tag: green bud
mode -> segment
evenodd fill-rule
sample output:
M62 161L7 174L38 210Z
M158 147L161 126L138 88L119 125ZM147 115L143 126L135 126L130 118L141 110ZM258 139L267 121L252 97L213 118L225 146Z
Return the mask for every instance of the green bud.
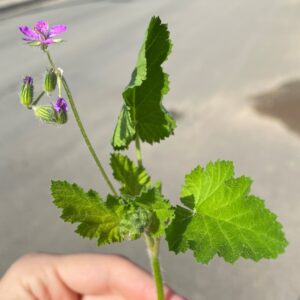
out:
M59 112L56 112L56 120L58 124L64 124L68 121L68 117L67 112L63 111Z
M33 106L33 110L36 117L44 122L49 123L57 123L57 117L56 112L53 107L52 105L42 105L40 106Z
M34 92L33 80L32 77L28 76L27 76L23 79L23 83L21 87L20 96L20 100L21 104L27 107L28 109L31 105L33 100Z
M48 93L50 93L55 90L57 83L57 75L56 75L54 70L52 69L51 69L46 72L44 80L44 90Z
M54 103L53 102L53 107L55 111L56 118L56 122L59 124L64 124L67 122L68 118L67 111L68 113L68 107L67 103L65 99L61 97L58 97Z

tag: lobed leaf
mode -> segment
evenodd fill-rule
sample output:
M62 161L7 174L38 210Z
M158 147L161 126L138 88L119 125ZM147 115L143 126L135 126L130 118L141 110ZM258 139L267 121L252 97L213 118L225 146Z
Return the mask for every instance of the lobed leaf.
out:
M112 144L115 150L125 149L134 138L136 134L142 141L150 143L157 142L173 134L176 124L174 119L167 111L162 104L162 98L169 90L168 74L164 73L161 65L167 58L171 51L172 45L169 36L169 32L166 24L162 24L159 17L153 17L149 24L143 44L139 53L137 64L132 74L131 81L124 91L123 96L127 110L123 108L121 112L113 135Z
M144 187L150 187L150 177L146 171L143 167L137 167L128 157L118 153L111 154L110 164L113 170L113 174L116 180L118 180L122 185L120 190L122 194L127 194L133 196L139 195L141 191Z
M122 150L127 149L130 142L134 140L135 138L135 129L130 116L129 111L126 105L123 105L123 106L119 115L118 120L116 126L114 130L112 141L113 148L116 150Z
M234 178L234 170L232 162L226 161L218 161L208 164L204 170L199 166L186 176L181 193L181 201L187 208L177 206L175 212L175 219L167 230L167 238L170 250L177 252L185 252L188 248L192 250L197 261L207 263L217 254L226 261L231 263L242 257L257 261L263 258L276 258L285 248L288 244L283 234L281 224L277 222L275 214L265 208L264 201L257 197L249 194L252 181L247 177Z
M107 200L105 203L98 194L92 190L86 192L76 184L71 184L65 181L52 181L51 188L54 204L63 211L61 217L65 222L74 223L80 223L77 227L76 232L83 237L91 239L97 239L98 245L109 244L115 242L120 242L126 239L134 240L141 237L143 232L159 237L164 234L165 229L173 218L174 214L173 210L169 202L165 200L157 188L151 188L142 192L138 195L132 196L127 194L121 198L110 195L107 196Z
M119 227L119 223L121 222L124 211L124 207L118 199L116 199L109 195L106 204L95 191L91 190L86 193L82 188L75 184L71 184L65 181L52 181L51 187L52 195L54 199L54 203L57 207L62 209L62 213L61 217L64 221L72 223L79 223L76 232L82 236L91 239L96 238L99 245L122 241L124 237L120 234Z

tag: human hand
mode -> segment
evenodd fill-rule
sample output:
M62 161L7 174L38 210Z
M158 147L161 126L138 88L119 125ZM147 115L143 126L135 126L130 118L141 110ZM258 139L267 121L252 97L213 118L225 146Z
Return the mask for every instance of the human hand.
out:
M150 275L126 259L121 257L109 255L87 254L63 255L35 254L31 254L23 257L13 264L4 276L0 282L0 299L11 300L102 300L156 300L156 291L154 282ZM166 300L184 300L168 288L165 288L165 294Z

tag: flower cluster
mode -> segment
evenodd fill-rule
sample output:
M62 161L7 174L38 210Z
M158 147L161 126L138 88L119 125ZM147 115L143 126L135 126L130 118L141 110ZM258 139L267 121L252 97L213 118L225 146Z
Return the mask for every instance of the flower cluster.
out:
M45 73L43 88L42 93L34 101L34 93L33 78L30 76L26 76L23 80L20 93L20 102L29 109L32 109L36 117L44 122L48 123L63 124L67 122L68 116L67 118L68 106L66 100L61 97L61 91L59 90L58 97L53 103L45 105L37 105L45 93L46 93L50 96L53 91L55 91L57 85L57 81L61 79L61 72L52 65ZM58 35L65 32L67 28L66 25L60 24L49 27L48 22L41 20L35 23L33 30L27 26L20 26L19 29L25 36L24 40L31 46L41 46L41 49L45 51L50 44L61 42L63 40L54 38Z
M33 106L34 113L37 118L46 123L64 124L67 122L68 118L67 114L68 108L67 104L64 98L60 97L58 97L55 102L50 105L47 105Z

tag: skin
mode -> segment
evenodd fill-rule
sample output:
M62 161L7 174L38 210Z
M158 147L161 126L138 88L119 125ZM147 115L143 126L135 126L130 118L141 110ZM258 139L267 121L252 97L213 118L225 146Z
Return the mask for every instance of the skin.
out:
M12 265L0 281L0 299L13 300L124 300L156 300L156 290L152 277L147 273L128 260L122 257L109 255L87 254L66 255L30 254L21 258ZM185 300L166 287L165 294L166 300Z

